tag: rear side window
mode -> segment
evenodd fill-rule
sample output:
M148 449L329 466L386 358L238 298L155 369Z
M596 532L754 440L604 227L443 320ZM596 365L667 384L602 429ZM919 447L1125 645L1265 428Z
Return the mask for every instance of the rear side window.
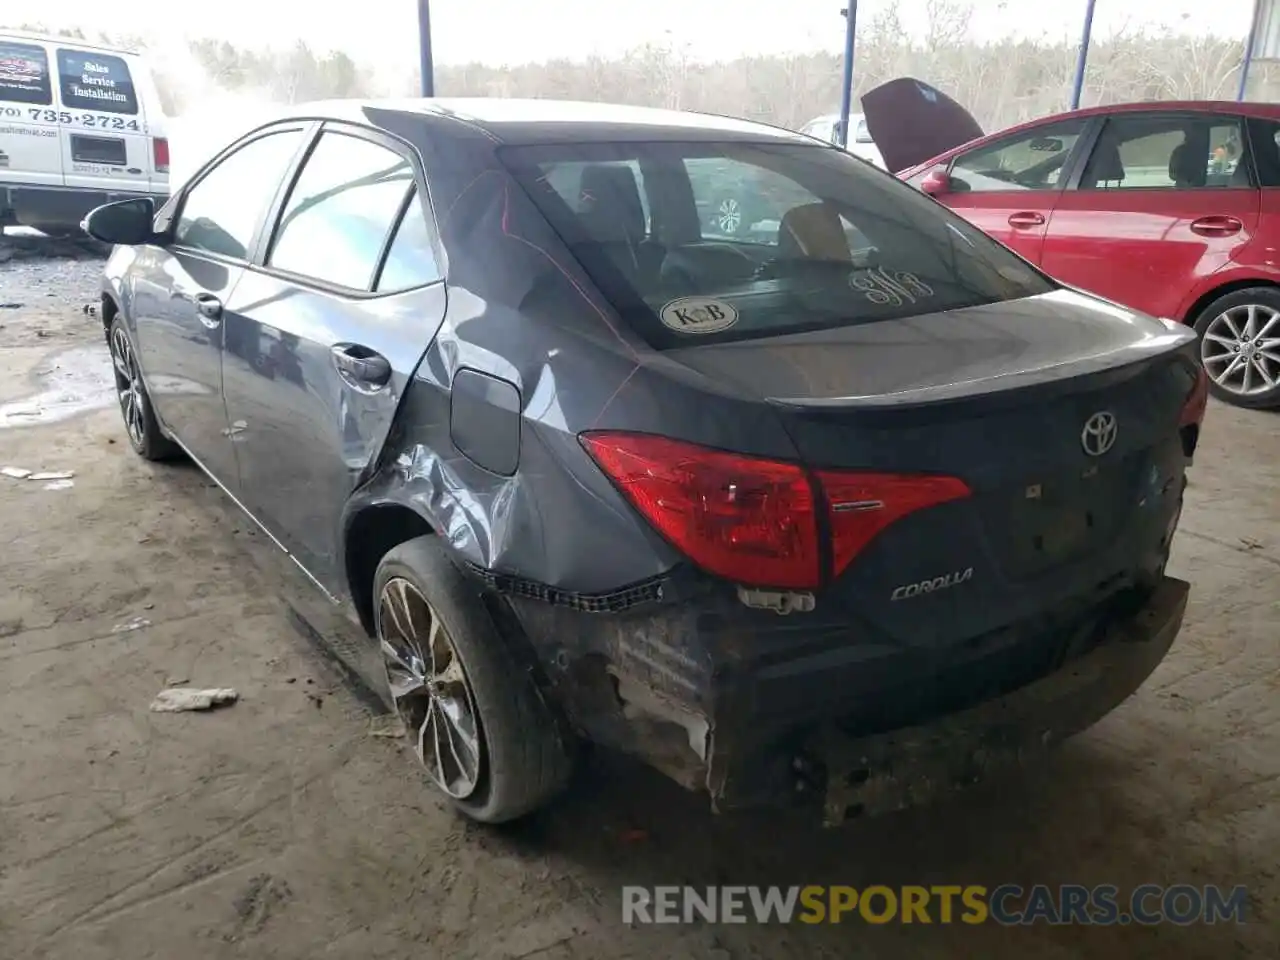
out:
M39 105L51 105L52 95L48 58L44 49L38 45L0 41L0 101Z
M283 209L267 264L274 268L352 290L369 291L387 240L399 217L415 179L411 163L398 153L365 139L328 131L321 136L301 170Z
M759 338L902 318L1036 295L1055 289L1053 283L983 233L917 191L847 155L815 144L657 142L508 147L499 155L599 287L628 322L655 348ZM574 174L591 186L577 207L568 203L556 185L564 166L583 167ZM635 167L643 171L647 208L664 228L658 235L640 211L641 180L631 175Z
M1250 186L1239 121L1235 118L1200 115L1166 115L1134 113L1109 117L1082 174L1079 188L1103 190L1154 189L1194 189Z
M251 141L226 157L208 171L191 189L184 198L175 229L175 244L246 261L259 222L275 194L301 144L302 132L297 129L268 134Z
M415 189L409 198L404 214L393 238L375 288L379 292L393 292L426 285L441 279L433 242L434 232L429 224L424 205Z
M62 104L69 108L135 116L138 112L137 95L127 62L120 57L109 54L78 50L58 49L57 56Z

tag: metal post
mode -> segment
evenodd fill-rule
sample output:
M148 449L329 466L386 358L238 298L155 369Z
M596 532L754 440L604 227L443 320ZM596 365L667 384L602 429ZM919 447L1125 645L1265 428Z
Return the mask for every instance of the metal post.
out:
M1247 88L1248 77L1253 57L1253 52L1261 15L1262 0L1255 0L1251 25L1247 40L1241 67L1238 88L1236 96L1237 102L1244 100Z
M1079 108L1084 82L1088 51L1089 47L1096 0L1087 0L1085 19L1076 65L1070 109L1074 110Z
M424 97L434 97L434 78L433 57L430 24L430 0L418 0L418 13L420 44L420 68L422 93Z
M841 11L846 20L846 31L844 51L841 112L836 137L838 144L842 147L847 147L849 119L851 108L856 27L857 0L849 0L849 6Z

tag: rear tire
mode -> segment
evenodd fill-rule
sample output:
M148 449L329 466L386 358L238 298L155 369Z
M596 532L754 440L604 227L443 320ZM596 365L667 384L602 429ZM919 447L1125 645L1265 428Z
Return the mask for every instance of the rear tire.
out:
M154 414L149 396L143 383L135 352L122 316L118 314L109 327L107 338L113 366L114 384L130 445L139 456L149 461L165 461L180 458L183 453L180 447L164 435Z
M407 541L388 552L379 565L374 582L375 626L392 700L428 776L462 814L481 823L498 823L514 820L546 804L563 789L572 771L572 751L555 713L545 701L531 671L507 645L483 601L479 588L457 568L437 538L429 535Z
M1200 338L1200 355L1209 379L1209 391L1219 400L1242 408L1260 409L1280 406L1280 288L1259 286L1234 291L1217 298L1200 313L1192 325Z

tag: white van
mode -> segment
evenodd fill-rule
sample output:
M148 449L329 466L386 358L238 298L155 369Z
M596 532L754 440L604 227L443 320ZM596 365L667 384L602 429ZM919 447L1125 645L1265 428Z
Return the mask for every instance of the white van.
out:
M149 195L161 202L169 195L169 146L164 127L165 119L154 80L143 59L131 52L104 48L69 40L8 32L0 33L0 226L17 223L55 234L73 233L89 210L109 201Z
M863 114L850 114L848 122L851 133L846 148L848 152L884 169L884 163L880 153L871 136ZM830 143L836 143L836 134L840 118L839 114L830 114L818 117L805 124L799 132L805 135Z

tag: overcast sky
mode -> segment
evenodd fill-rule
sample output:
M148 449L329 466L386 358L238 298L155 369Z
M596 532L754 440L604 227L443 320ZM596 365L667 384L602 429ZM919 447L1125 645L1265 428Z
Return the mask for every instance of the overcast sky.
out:
M646 42L675 42L700 59L725 59L741 54L841 48L844 26L838 11L846 0L458 0L432 0L432 22L437 63L511 63L593 53L609 55ZM0 26L28 22L167 37L219 36L242 44L281 46L299 37L318 47L343 49L360 61L381 62L384 68L403 61L416 62L416 0L361 0L354 4L331 0L0 0ZM1252 0L1098 0L1094 36L1105 36L1124 27L1163 27L1182 32L1209 32L1243 39L1248 31ZM974 0L973 35L991 38L1012 34L1064 38L1078 37L1086 0ZM916 32L923 24L924 0L896 0L908 29ZM858 13L864 22L895 0L861 0Z

